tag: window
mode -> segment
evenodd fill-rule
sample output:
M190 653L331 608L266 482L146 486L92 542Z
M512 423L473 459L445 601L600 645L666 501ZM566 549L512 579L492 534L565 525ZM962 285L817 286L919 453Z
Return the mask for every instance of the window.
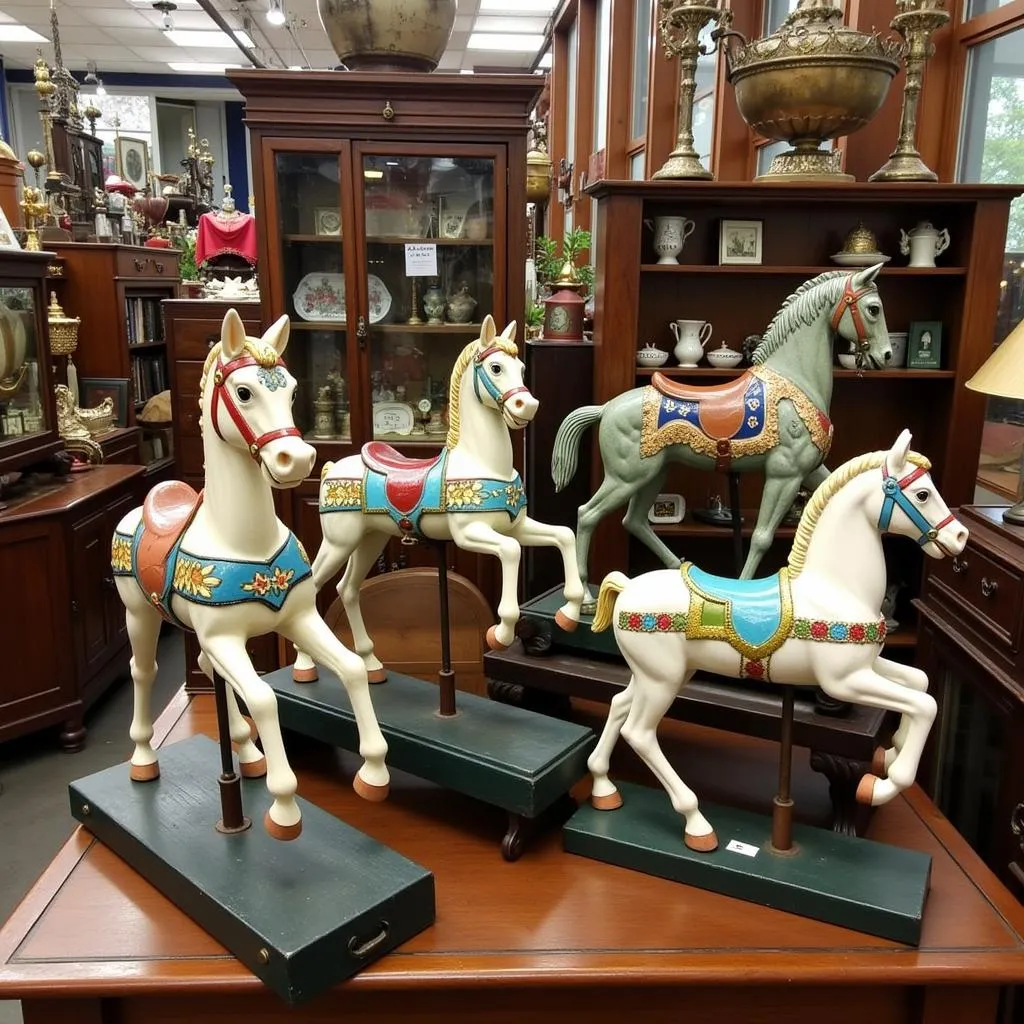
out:
M702 54L698 60L696 74L696 85L694 97L693 122L694 147L706 167L711 168L711 156L713 145L714 118L717 88L717 65L719 49L714 47L714 52ZM699 37L699 42L708 50L713 49L712 33L715 27L712 22L704 27Z
M652 0L636 0L634 10L634 40L632 77L631 139L637 139L646 135L652 27Z
M764 10L764 28L765 34L774 33L781 25L785 18L797 8L799 0L767 0Z

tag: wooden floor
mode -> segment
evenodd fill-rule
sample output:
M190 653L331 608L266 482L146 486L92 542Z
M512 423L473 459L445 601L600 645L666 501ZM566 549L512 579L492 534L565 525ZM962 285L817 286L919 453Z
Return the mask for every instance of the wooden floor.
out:
M438 922L398 950L300 1011L289 1011L231 956L83 829L75 833L0 934L0 998L22 998L26 1022L190 1022L335 1021L449 1021L458 1015L485 1024L556 1020L563 1022L642 1020L646 1024L708 1018L723 1022L786 1022L972 1024L995 1021L1003 986L1024 982L1024 912L918 789L877 812L869 834L874 839L929 852L935 860L921 946L916 949L565 854L556 831L539 838L516 864L503 861L497 848L505 822L500 812L397 773L386 804L362 803L349 788L357 760L323 746L294 754L301 794L435 872ZM668 752L687 780L704 798L765 806L770 797L777 749L773 744L667 722ZM167 742L198 731L213 732L212 700L179 695L160 721ZM811 773L798 750L795 794L805 819L828 815L823 779ZM631 775L636 765L620 757L619 770ZM583 709L580 716L599 725L600 716Z

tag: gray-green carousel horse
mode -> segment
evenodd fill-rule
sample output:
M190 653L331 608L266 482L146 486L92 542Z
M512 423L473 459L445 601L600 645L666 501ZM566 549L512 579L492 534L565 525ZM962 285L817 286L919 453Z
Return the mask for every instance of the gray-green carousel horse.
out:
M883 367L892 357L887 325L875 281L882 264L854 272L830 270L803 284L782 305L753 356L753 368L722 385L696 386L655 373L650 384L624 393L601 405L581 407L568 415L558 430L552 460L552 476L558 491L567 485L577 469L579 440L585 428L598 421L604 479L594 496L579 509L576 537L579 572L585 583L590 539L597 524L609 512L629 502L623 524L670 568L678 567L681 561L657 536L646 518L671 462L719 472L762 472L765 477L763 496L741 578L752 578L801 485L813 490L828 474L823 464L832 439L829 411L833 385L832 340L836 335L856 352L859 368Z

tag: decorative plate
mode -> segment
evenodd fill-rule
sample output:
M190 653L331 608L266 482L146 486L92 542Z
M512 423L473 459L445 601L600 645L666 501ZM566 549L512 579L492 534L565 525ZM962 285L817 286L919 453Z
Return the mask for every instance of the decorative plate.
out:
M293 295L293 300L296 312L304 321L344 321L346 317L345 286L344 274L320 272L307 274L300 282Z
M657 524L677 524L683 520L685 513L685 500L680 494L658 494L648 513L649 522Z
M375 435L388 434L409 435L412 431L415 424L415 418L413 410L408 404L399 402L379 402L374 404L373 411L373 427Z
M881 263L888 263L892 257L879 253L845 253L841 252L831 256L832 260L840 266L853 267L866 267Z
M380 278L373 274L368 274L369 319L371 324L376 324L385 319L390 311L392 303L392 297Z

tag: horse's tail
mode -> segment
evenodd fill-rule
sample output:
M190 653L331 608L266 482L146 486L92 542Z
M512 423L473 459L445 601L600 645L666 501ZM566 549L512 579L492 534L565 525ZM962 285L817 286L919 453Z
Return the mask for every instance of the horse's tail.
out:
M600 419L604 406L585 406L571 412L563 421L558 430L553 448L551 471L557 492L563 490L572 479L577 469L579 441L584 430L594 422Z
M600 586L596 612L591 625L591 632L599 632L608 628L612 622L614 608L617 597L631 580L624 573L617 571L612 571L605 578Z

